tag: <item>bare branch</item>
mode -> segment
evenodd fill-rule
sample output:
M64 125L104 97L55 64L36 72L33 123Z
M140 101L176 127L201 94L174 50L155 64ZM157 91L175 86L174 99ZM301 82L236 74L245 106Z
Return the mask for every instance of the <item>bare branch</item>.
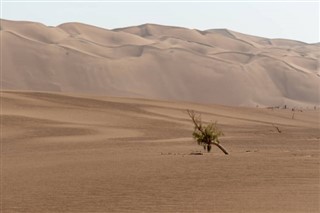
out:
M204 133L204 132L202 128L202 125L200 115L197 119L196 117L196 113L192 110L187 110L187 112L189 116L194 124L196 129L198 129L203 135Z
M279 133L283 132L278 128L278 127L273 124L272 124L276 129L278 132Z

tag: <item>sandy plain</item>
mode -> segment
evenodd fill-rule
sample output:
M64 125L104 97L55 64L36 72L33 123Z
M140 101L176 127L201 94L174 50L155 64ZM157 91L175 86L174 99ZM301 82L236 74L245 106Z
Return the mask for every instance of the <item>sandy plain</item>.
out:
M320 136L319 111L309 109L295 113L294 120L290 109L266 109L194 104L185 102L169 102L140 99L87 96L71 94L13 91L6 91L1 94L1 142L2 212L143 212L319 212L319 140ZM203 150L191 138L192 124L184 110L192 109L202 113L202 117L205 122L216 120L226 135L220 140L231 155L225 155L215 147L211 153L202 155L190 155L191 152ZM273 124L283 131L279 134Z

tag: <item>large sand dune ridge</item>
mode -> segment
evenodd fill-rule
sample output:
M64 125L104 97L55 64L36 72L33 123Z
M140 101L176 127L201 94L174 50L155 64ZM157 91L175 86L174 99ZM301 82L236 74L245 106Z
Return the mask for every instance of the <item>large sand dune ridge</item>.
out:
M203 31L178 27L165 26L152 24L109 30L79 23L66 23L53 28L39 23L17 21L1 20L2 75L1 84L4 89L48 91L95 94L113 96L136 97L169 100L175 100L243 106L310 106L319 105L319 85L320 79L318 65L320 52L319 44L309 44L297 41L282 39L269 39L240 33L225 29L216 29Z

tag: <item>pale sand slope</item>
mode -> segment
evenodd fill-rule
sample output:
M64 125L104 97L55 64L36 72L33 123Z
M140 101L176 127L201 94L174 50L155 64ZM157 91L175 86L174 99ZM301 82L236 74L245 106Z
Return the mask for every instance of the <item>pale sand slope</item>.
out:
M302 42L282 39L270 39L247 35L224 29L202 31L183 28L149 24L133 27L111 30L104 29L93 26L77 23L68 23L55 27L50 27L37 23L1 20L2 58L2 85L4 89L48 91L56 91L130 97L136 97L167 100L176 100L242 106L279 106L300 107L319 105L319 90L320 76L318 68L318 63L320 52L319 44L307 44Z
M227 107L214 105L201 105L178 102L166 102L138 99L110 98L29 92L3 92L2 97L2 137L2 212L69 212L204 212L250 212L254 213L267 212L319 212L319 156L319 111L296 112L294 120L290 110L276 110ZM184 109L192 109L201 112L204 121L217 120L225 135L220 141L231 154L227 156L214 147L212 153L199 156L189 155L190 152L203 150L191 139L192 125ZM272 125L273 123L283 131L280 135Z

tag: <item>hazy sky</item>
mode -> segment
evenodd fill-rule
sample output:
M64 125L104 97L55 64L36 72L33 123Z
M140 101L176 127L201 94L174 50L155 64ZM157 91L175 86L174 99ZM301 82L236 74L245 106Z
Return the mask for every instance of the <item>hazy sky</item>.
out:
M24 20L40 22L51 26L55 26L67 22L81 22L98 26L110 29L147 23L153 23L201 29L226 28L248 34L256 35L271 38L285 38L303 41L310 43L319 42L319 9L320 5L319 1L283 2L261 2L255 1L249 2L195 2L155 2L97 2L99 1L74 2L70 1L66 2L60 1L59 3L51 1L26 1L2 0L1 15L2 18L12 20Z

